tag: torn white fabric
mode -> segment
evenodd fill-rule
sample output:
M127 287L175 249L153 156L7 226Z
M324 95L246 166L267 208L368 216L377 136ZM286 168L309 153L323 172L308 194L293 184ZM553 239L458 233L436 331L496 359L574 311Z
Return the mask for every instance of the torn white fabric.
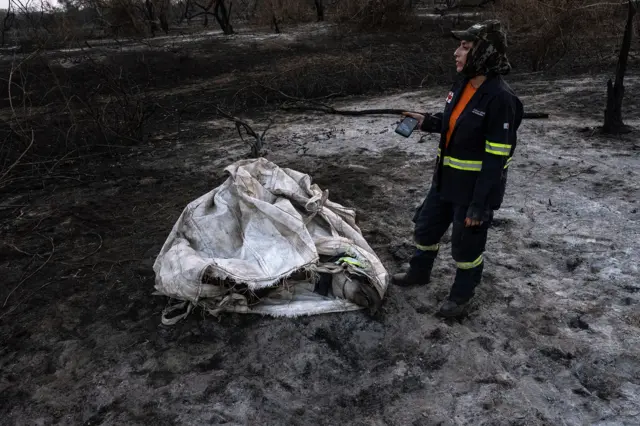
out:
M239 161L224 169L230 175L223 184L187 205L171 231L154 264L156 293L203 307L212 314L223 312L259 313L280 316L295 316L354 310L379 304L387 289L388 274L383 265L365 240L355 221L355 211L328 200L328 192L311 183L311 177L292 169L282 168L263 158ZM313 291L321 273L332 275L331 291L325 296ZM354 261L336 262L336 257L348 256Z

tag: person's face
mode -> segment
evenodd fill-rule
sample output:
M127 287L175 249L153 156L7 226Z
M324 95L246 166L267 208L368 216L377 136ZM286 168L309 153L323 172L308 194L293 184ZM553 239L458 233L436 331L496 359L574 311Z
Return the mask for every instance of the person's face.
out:
M467 56L473 45L473 42L469 41L465 41L461 41L459 46L454 53L456 66L456 71L461 72L465 65L467 60Z

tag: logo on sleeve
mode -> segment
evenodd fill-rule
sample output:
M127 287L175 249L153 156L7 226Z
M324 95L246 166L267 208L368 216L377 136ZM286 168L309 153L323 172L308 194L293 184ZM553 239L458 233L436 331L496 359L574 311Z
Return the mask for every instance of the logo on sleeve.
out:
M506 130L510 129L509 128L509 123L504 123L503 128Z
M447 104L448 103L452 103L451 102L453 98L453 94L454 96L453 92L450 91L446 99Z

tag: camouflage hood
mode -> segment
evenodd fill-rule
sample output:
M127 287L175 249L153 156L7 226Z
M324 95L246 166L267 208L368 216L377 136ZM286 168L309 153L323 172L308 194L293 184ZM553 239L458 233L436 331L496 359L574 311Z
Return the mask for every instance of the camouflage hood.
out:
M464 76L470 78L480 75L496 74L505 75L510 72L511 66L507 58L506 53L507 42L505 33L501 28L500 22L496 20L489 20L474 25L466 30L460 31L452 31L453 36L459 40L469 41L473 41L473 46L468 54L465 66L461 72Z

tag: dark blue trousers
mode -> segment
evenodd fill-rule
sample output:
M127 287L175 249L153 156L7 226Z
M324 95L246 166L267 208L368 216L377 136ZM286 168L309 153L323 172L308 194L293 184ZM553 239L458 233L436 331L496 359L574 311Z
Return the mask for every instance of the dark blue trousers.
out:
M410 262L410 273L429 277L435 260L439 251L439 242L448 229L452 224L452 256L457 266L454 282L448 298L458 303L464 303L473 297L476 288L480 283L484 264L483 253L485 249L488 230L491 223L491 219L479 226L471 227L465 227L464 222L466 217L468 206L463 206L444 201L433 185L422 205L416 212L413 219L415 224L414 237L416 245L416 251Z

